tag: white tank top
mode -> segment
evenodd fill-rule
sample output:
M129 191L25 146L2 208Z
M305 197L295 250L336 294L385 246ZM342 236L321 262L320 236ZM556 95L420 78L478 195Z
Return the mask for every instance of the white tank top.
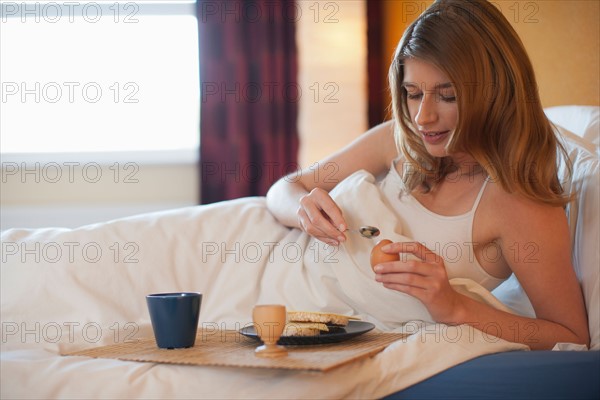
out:
M435 213L426 208L415 198L404 190L404 183L397 171L393 161L390 171L380 183L381 191L391 207L396 213L402 228L402 234L424 245L444 259L449 279L456 278L469 278L491 291L505 280L489 275L481 266L474 253L472 234L474 215L487 184L488 178L483 184L471 210L463 214L455 216L443 216ZM484 253L490 257L497 257L496 248Z

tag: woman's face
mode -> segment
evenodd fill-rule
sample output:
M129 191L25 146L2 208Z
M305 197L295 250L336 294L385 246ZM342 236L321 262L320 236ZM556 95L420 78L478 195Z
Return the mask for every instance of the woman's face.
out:
M447 76L433 64L414 58L404 60L404 79L402 85L407 94L407 105L415 131L420 135L427 150L434 157L447 157L446 146L457 125L458 119L458 110L454 87Z

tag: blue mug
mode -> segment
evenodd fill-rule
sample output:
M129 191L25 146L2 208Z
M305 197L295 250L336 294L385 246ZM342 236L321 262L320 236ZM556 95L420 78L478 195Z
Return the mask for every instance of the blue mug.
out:
M157 345L160 348L171 349L193 347L195 343L202 297L202 294L194 292L178 292L176 293L166 293L150 294L146 296L146 300Z

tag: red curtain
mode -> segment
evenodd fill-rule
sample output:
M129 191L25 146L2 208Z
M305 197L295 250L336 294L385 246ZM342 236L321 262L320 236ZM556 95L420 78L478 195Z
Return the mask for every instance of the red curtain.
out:
M293 1L254 0L242 1L236 0L218 1L199 0L196 5L199 28L200 91L201 95L200 148L200 178L201 204L248 196L265 195L272 183L282 176L297 169L297 155L299 143L297 127L297 114L301 91L297 83L297 52L295 40L295 21L300 17Z
M367 13L367 35L368 57L368 120L370 128L389 119L387 107L387 94L388 90L387 79L387 71L384 70L386 59L388 56L384 54L384 33L382 23L384 18L383 11L383 3L380 1L366 1Z

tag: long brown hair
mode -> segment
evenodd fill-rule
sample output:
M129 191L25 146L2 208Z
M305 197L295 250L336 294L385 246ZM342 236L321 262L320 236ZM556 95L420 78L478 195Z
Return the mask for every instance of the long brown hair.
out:
M454 86L459 116L457 126L447 146L448 153L463 152L470 154L505 191L519 193L533 200L554 205L565 205L568 201L558 180L557 163L558 151L567 154L555 135L554 128L545 115L540 101L532 65L521 41L509 22L493 4L483 0L438 0L407 28L396 49L389 73L389 79L398 145L411 170L403 175L407 189L412 190L420 186L433 187L447 174L449 158L435 158L428 153L420 137L413 128L407 105L407 92L402 86L404 75L404 59L416 58L433 64L447 75Z

